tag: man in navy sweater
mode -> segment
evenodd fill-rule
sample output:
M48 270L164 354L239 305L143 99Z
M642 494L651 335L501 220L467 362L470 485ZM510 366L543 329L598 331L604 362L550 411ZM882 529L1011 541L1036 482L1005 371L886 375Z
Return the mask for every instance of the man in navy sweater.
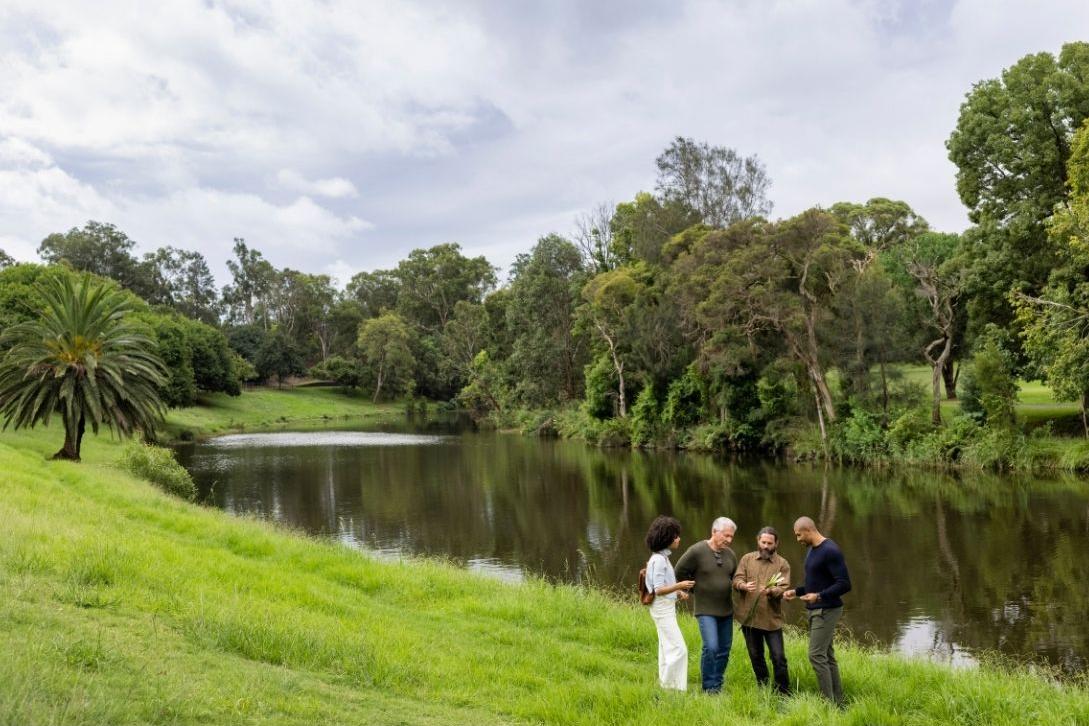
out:
M822 535L811 518L802 516L796 521L793 529L797 540L808 547L805 563L805 585L784 592L784 599L791 600L796 597L806 603L809 626L809 659L816 674L820 689L824 696L842 707L844 699L839 671L832 644L835 627L842 614L842 596L851 590L851 583L842 551L834 541Z

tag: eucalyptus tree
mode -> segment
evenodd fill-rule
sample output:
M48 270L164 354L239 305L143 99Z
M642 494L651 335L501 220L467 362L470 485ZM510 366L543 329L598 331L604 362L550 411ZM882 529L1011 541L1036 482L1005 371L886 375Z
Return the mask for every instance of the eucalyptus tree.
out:
M148 281L144 279L137 259L132 253L136 243L113 224L93 221L88 221L82 228L71 228L68 232L51 234L42 240L38 248L38 253L42 260L49 264L66 263L73 269L109 278L142 297L146 297L149 291Z
M827 435L826 424L837 421L837 413L827 375L830 354L822 341L829 326L835 323L835 306L840 297L848 292L848 282L854 273L853 263L863 259L865 252L834 216L817 208L772 225L760 222L742 224L743 233L730 237L718 255L721 261L714 279L710 281L701 315L711 315L737 329L747 339L769 332L779 336L788 355L803 367L811 386L822 437Z
M411 377L413 366L415 362L410 347L412 332L405 320L395 312L387 312L376 318L364 321L360 325L357 345L360 350L366 367L375 383L373 400L378 402L384 386L390 389L400 388Z
M771 211L772 205L767 196L770 180L763 164L756 155L744 157L732 148L716 146L679 136L657 157L658 176L656 188L661 200L679 202L695 212L704 224L720 228L750 217L765 216Z
M213 325L218 324L220 316L219 293L206 259L198 252L166 246L144 255L140 267L147 282L146 300L150 303L170 306L185 316Z
M548 406L579 398L581 394L582 370L587 360L587 340L575 330L574 316L579 300L579 290L588 277L578 249L569 241L557 235L550 235L540 239L529 253L518 255L512 267L507 310L507 326L512 337L511 368L520 372L517 393L523 404L532 407Z
M46 280L39 291L44 305L39 317L10 327L0 337L0 346L9 348L0 365L0 411L6 427L22 428L49 423L55 413L61 417L65 431L64 445L53 457L80 461L82 439L88 423L96 434L103 425L125 436L140 430L150 437L163 416L164 407L158 391L165 382L167 371L155 351L154 343L127 316L134 309L130 299L107 282L95 281L87 275L77 279L67 275Z
M928 232L918 236L898 249L889 259L890 264L908 277L914 294L924 301L927 311L925 319L930 334L921 353L932 369L932 423L941 424L940 400L943 376L953 353L958 321L958 302L964 291L964 281L967 273L963 256L959 255L961 241L957 235Z

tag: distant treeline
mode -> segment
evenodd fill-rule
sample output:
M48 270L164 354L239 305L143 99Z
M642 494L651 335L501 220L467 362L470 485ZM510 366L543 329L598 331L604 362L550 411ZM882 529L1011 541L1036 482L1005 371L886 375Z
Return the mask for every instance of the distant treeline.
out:
M570 239L550 233L517 258L501 287L495 269L484 257L466 257L456 243L415 250L393 269L359 273L340 291L328 276L276 268L242 239L235 240L230 283L219 291L201 254L165 247L136 259L133 241L112 225L95 223L45 238L38 252L51 267L13 266L0 279L0 322L33 309L17 289L63 265L111 278L147 302L145 317L178 370L169 400L188 403L199 390L236 391L243 380L278 380L304 373L385 396L409 395L456 402L497 425L557 431L603 443L745 449L782 447L796 441L801 430L815 431L824 450L860 460L927 446L952 459L964 436L1015 431L1016 377L1045 380L1063 400L1087 401L1089 390L1089 43L1069 43L1058 54L1033 54L969 90L946 146L973 226L962 234L937 233L907 202L880 198L810 209L788 219L771 219L770 176L758 158L679 136L658 156L656 188L617 205L601 205L578 219ZM924 391L897 378L901 364L929 364L933 379ZM942 426L940 401L959 394L965 419Z

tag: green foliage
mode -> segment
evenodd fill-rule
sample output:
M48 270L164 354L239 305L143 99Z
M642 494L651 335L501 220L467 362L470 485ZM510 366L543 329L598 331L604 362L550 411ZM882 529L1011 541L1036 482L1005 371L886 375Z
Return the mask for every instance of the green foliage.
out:
M683 375L670 383L661 416L663 422L678 430L694 425L702 419L705 413L707 396L706 383L701 377L695 367L690 366Z
M512 268L506 323L513 342L508 364L517 374L516 401L530 408L556 405L579 398L582 393L582 369L586 362L588 351L587 340L574 329L573 322L579 291L586 277L579 249L566 240L554 234L539 240L530 253L518 256Z
M88 221L83 228L72 228L68 232L51 234L42 241L38 249L39 256L48 264L66 263L73 269L111 279L140 296L146 296L150 290L149 282L143 274L138 262L132 254L135 242L113 224Z
M995 428L1011 428L1016 422L1015 406L1019 389L1013 373L1014 366L1012 356L1007 347L1008 335L991 325L977 343L977 351L963 370L961 378L960 400L962 412L979 422Z
M890 446L894 451L901 452L905 451L911 443L921 439L934 431L929 410L923 407L912 407L900 414L890 425L887 432L886 438Z
M156 355L153 341L140 332L128 318L133 304L110 283L96 282L87 274L78 280L65 276L44 281L38 289L45 307L40 317L10 327L0 335L0 347L8 349L0 365L0 416L16 429L49 423L54 412L64 421L65 444L56 456L79 461L81 440L87 423L97 433L102 424L125 435L140 430L152 435L164 412L159 391L166 381L163 361Z
M275 376L280 387L289 376L302 374L305 370L302 353L293 339L282 329L277 328L267 337L258 352L254 362L256 371L261 380L269 381Z
M410 346L411 336L406 322L397 313L389 312L363 322L360 326L357 344L361 353L366 371L375 383L374 400L379 400L384 386L389 395L396 395L410 390L411 374L415 363Z
M364 375L361 365L358 361L348 359L338 355L333 355L324 361L310 368L309 375L314 378L321 380L327 380L347 388L354 388L361 385Z
M125 446L121 454L120 463L123 468L138 477L149 481L168 493L188 501L195 500L197 493L196 487L188 471L176 461L173 451L169 449L132 441Z
M658 399L653 387L649 385L643 388L637 396L631 411L630 433L632 446L642 447L650 445L660 436L662 420L660 416Z
M607 419L613 417L616 412L616 377L615 370L607 354L599 354L590 364L584 367L585 385L585 397L583 405L590 416L596 419Z
M8 254L4 250L0 249L0 270L6 268L15 264L15 260Z
M832 427L828 442L830 450L834 457L846 462L872 463L886 460L889 450L885 432L882 427L880 414L855 408L849 415Z
M656 160L658 171L657 190L664 202L678 204L693 211L700 221L711 227L725 227L744 219L767 215L773 207L766 194L771 183L764 166L757 156L742 157L735 149L696 142L692 139L678 136Z
M474 418L481 419L489 415L503 412L510 397L503 373L499 365L492 361L487 350L481 350L474 359L469 371L469 382L458 395L458 401L468 409Z
M1045 52L1025 56L1001 73L1000 77L975 84L962 104L956 128L947 142L950 160L957 166L957 189L976 227L966 236L971 271L967 280L973 331L989 322L1008 327L1014 317L1007 295L1013 289L1037 295L1057 263L1055 247L1049 243L1044 222L1067 195L1067 164L1071 151L1071 137L1089 115L1089 43L1075 42L1064 45L1058 57Z

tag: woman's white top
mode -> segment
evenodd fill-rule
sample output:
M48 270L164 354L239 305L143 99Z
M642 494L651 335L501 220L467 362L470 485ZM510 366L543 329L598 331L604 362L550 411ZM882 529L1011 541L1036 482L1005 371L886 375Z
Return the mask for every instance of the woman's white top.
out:
M648 592L653 593L659 588L677 583L674 569L669 559L672 551L666 548L651 555L647 563L647 571L645 581ZM670 600L676 600L678 596L675 591L668 594L655 596L657 598L664 598Z

